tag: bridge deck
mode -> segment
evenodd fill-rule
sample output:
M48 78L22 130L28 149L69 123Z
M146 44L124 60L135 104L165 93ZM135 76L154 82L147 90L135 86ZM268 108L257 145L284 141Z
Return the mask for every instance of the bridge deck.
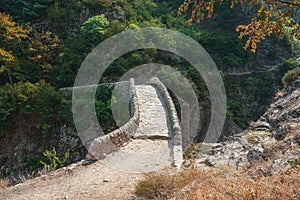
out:
M169 119L165 104L163 102L160 98L159 95L154 87L149 85L136 85L137 101L139 107L140 113L140 122L139 127L136 132L135 135L136 138L163 138L167 139L169 137L169 133L170 129L168 120Z
M137 101L140 112L140 123L135 135L135 139L126 145L122 146L120 150L109 155L102 162L115 169L134 172L146 172L158 170L171 165L172 163L171 149L172 149L170 142L168 139L170 130L168 113L165 105L154 87L149 85L136 85Z

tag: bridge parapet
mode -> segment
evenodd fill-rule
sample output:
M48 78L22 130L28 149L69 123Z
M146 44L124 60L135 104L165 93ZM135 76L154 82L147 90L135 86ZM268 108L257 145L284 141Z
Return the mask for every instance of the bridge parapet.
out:
M108 134L97 138L92 142L88 150L87 160L95 160L103 158L106 155L111 153L116 150L125 143L129 141L137 129L139 125L139 109L137 103L137 98L135 90L135 86L134 79L131 78L130 81L129 91L130 95L130 115L131 117L129 121L125 124L119 128Z

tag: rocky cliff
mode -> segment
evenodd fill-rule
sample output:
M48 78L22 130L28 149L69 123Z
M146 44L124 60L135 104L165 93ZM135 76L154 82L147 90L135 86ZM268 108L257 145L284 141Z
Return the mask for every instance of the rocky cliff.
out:
M222 166L233 166L238 170L247 167L255 166L254 169L255 175L270 175L296 167L299 165L300 155L300 79L298 78L294 83L289 85L277 93L273 103L270 106L267 111L258 121L253 123L248 129L236 135L229 137L227 141L219 143L205 144L202 145L200 155L195 164L197 168L205 169L214 168L218 168Z
M18 182L18 176L22 176L28 174L35 175L34 171L41 166L40 160L43 153L46 149L50 150L54 147L56 149L57 157L61 158L69 149L70 155L66 164L76 162L86 157L87 151L82 144L80 139L77 133L70 128L65 125L57 125L56 130L51 137L43 138L39 131L32 129L29 131L24 128L16 130L13 134L9 134L5 137L0 138L1 147L0 152L0 159L1 173L5 172L10 177L13 182L16 181Z

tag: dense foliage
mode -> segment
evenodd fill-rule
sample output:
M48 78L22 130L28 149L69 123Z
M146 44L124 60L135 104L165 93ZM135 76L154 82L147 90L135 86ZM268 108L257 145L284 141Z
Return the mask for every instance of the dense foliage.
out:
M48 84L43 81L35 83L25 82L20 82L12 84L13 85L7 84L0 88L0 110L1 114L0 120L1 124L0 135L3 135L12 130L19 129L27 130L29 132L33 129L40 129L42 136L46 137L51 134L53 122L59 119L60 108L61 98L60 96L51 85Z
M15 19L16 21L21 22L33 22L40 21L44 19L45 19L45 12L47 12L47 8L54 3L54 0L29 0L31 1L25 0L2 0L1 5L1 9L3 12L11 14Z

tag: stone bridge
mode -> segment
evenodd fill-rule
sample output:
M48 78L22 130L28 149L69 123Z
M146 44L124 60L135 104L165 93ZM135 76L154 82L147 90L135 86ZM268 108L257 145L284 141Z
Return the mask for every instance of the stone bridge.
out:
M181 166L183 160L182 145L182 139L181 130L175 107L166 87L162 84L158 78L151 78L147 85L135 85L134 80L130 78L129 90L130 118L128 122L116 130L103 136L93 139L88 148L88 154L86 160L100 160L110 166L121 170L132 171L151 171L172 165L177 167Z

